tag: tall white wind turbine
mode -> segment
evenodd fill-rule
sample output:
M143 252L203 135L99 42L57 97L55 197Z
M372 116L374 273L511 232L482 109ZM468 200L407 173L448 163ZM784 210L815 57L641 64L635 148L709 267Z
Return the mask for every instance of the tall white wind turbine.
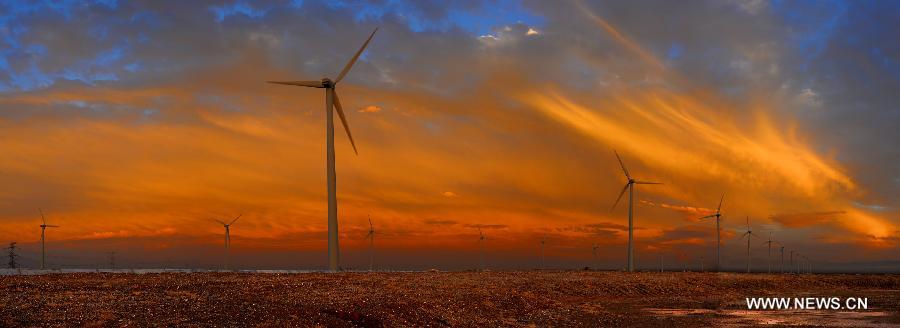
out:
M657 182L653 182L639 181L632 178L620 157L615 150L614 152L628 181L620 193L611 210L614 209L627 190L629 194L628 217L628 233L627 256L627 265L626 269L629 273L634 271L634 265L633 232L633 206L634 184L662 184Z
M747 225L747 229L743 236L747 238L747 273L750 273L751 264L750 247L751 243L751 239L754 235L750 227L749 219L748 215L746 219Z
M370 264L369 271L374 271L374 245L375 231L370 215L369 215L368 219L370 226L370 228L366 237L369 241Z
M325 89L326 107L326 137L327 148L326 152L327 172L328 207L328 248L329 270L334 272L339 270L340 262L340 256L338 239L338 224L336 190L335 155L334 144L334 127L333 112L337 112L355 153L358 154L340 101L335 89L337 84L345 77L368 45L378 29L376 28L365 42L345 66L334 81L326 77L319 81L269 81L269 83Z
M230 255L230 227L243 215L241 214L234 219L228 223L225 222L218 219L213 219L218 223L222 224L225 229L225 262L224 269L227 270L229 269Z
M45 269L45 229L49 227L51 228L60 227L56 225L47 225L44 215L41 209L39 209L40 215L41 213L42 224L40 225L41 229L41 256L40 269Z
M710 218L715 218L716 224L716 271L721 271L720 260L720 244L721 246L720 237L720 223L722 215L721 214L721 208L724 198L724 192L721 198L720 197L720 202L714 214L709 215L699 218L700 220Z

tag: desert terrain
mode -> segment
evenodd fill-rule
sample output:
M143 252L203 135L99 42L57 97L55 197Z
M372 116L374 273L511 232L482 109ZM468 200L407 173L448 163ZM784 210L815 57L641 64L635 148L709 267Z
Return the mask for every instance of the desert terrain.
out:
M900 326L900 275L796 275L713 273L637 273L574 271L501 271L497 272L415 272L262 274L258 273L167 273L141 274L111 273L77 273L0 276L0 327L55 326L206 326L239 327L252 326L411 327L574 326L584 327L683 326L707 326L722 327L750 325L880 327ZM745 297L868 297L868 309L848 312L829 310L775 311L747 310Z

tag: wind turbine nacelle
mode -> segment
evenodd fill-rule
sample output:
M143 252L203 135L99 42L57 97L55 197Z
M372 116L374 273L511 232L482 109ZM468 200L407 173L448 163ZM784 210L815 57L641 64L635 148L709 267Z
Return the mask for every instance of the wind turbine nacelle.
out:
M326 78L322 78L321 81L323 85L324 88L333 88L335 84L334 83L330 78L324 77Z

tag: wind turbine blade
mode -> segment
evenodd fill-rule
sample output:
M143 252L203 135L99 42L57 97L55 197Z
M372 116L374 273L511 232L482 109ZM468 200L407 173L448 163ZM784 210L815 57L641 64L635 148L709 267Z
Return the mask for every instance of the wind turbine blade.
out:
M229 225L234 224L234 222L236 222L240 217L241 219L242 214L239 214L233 221L232 220L230 224L229 222Z
M610 210L611 211L616 207L618 203L621 199L626 191L629 185L629 183L626 183L625 187L623 188L618 197L616 201Z
M617 158L624 173L629 180L631 179L631 177L624 164L620 157L614 149L614 152Z
M347 133L355 154L358 155L357 149L348 124L346 119L338 96L336 91L331 91L333 92L335 108L338 114L344 128Z
M39 211L41 215L42 220L42 224L46 225L46 223L44 215L42 211L43 210L39 208Z
M59 227L61 226L55 225L45 225L45 227Z
M350 70L369 43L374 36L378 29L377 26L373 31L369 37L361 47L346 65L335 80L335 84L339 83L342 79Z
M319 88L324 88L323 82L319 81L267 81L267 83L276 84L286 85L299 86Z
M708 218L712 218L716 216L714 215L708 215L706 216L704 216L697 219L699 220L706 219Z
M660 185L664 183L654 182L637 181L634 183L639 184L655 184Z
M720 197L720 202L717 208L717 212L721 211L720 210L724 199L725 194L724 192L721 198Z
M373 229L373 226L371 218L369 216L368 220L370 224L370 229Z
M212 219L215 221L223 225L227 225L226 223L218 219Z

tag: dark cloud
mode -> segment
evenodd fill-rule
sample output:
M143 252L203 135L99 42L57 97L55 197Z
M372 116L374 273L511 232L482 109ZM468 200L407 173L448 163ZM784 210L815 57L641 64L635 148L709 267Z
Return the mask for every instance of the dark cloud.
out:
M459 223L459 222L452 220L432 219L425 219L422 221L424 224L431 225L437 225L441 226L450 225L455 225Z
M770 216L770 219L781 224L782 226L790 228L799 228L833 223L837 216L847 214L843 211L824 211L820 212L805 212L797 213L775 214Z
M470 228L493 229L505 229L509 227L508 225L500 224L468 224L463 226Z

